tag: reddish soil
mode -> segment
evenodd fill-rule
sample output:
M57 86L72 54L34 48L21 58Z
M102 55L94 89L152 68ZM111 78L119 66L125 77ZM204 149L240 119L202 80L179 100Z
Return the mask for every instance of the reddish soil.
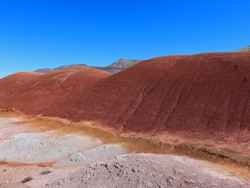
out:
M49 116L56 116L76 121L83 120L92 120L118 130L158 134L166 132L168 134L185 136L191 138L207 138L214 141L220 141L228 146L236 144L231 150L236 152L237 143L241 144L237 150L249 156L250 150L250 53L223 53L205 54L190 56L173 56L156 58L141 63L123 72L110 76L104 72L87 68L81 68L69 69L42 74L19 73L0 80L0 107L7 107L16 109L29 114L41 114Z
M52 162L35 163L28 163L12 162L0 161L0 166L16 167L21 167L19 168L26 167L30 167L34 166L39 167L51 167L56 163L52 161Z
M147 132L150 131L181 131L196 132L211 135L223 133L238 134L245 131L249 131L250 127L250 53L229 53L219 54L206 54L190 56L174 56L157 58L146 61L118 74L108 77L108 73L93 69L87 68L83 68L67 69L59 71L54 71L46 74L24 73L19 73L12 75L0 80L0 106L15 108L26 113L49 115L69 118L75 120L98 120L108 125L127 130ZM247 142L250 139L248 133L246 139L243 134L238 138Z
M37 114L53 116L65 117L69 117L78 110L77 107L76 101L78 101L80 96L83 95L86 89L94 85L99 80L109 76L109 73L89 68L80 68L71 68L57 71L53 71L46 74L34 73L17 73L4 78L0 80L0 107L9 109L13 108L19 111L29 114ZM71 109L73 112L67 111L66 113L66 109Z
M73 114L73 119L87 119L98 120L110 126L138 132L166 131L175 132L185 132L201 134L212 136L217 135L223 137L228 134L239 136L239 140L246 142L250 142L250 135L248 132L250 129L250 53L227 53L223 54L207 54L190 56L168 57L164 57L152 59L139 64L125 71L102 80L84 94L78 104L80 110Z

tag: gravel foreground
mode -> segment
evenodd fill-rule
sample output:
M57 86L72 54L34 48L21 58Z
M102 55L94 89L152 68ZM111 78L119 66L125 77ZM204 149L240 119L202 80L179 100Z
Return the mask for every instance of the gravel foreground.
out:
M229 175L224 172L220 172L205 165L204 162L191 159L187 157L168 155L142 154L126 154L124 155L120 155L110 160L85 165L81 167L73 172L69 172L65 175L64 173L52 174L42 179L31 181L26 184L27 187L48 188L107 188L250 188L250 183L240 179Z

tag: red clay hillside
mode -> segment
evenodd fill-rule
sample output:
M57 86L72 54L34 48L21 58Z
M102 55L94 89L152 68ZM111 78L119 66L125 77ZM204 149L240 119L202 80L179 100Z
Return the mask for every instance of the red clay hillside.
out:
M30 114L53 116L66 117L70 117L70 113L75 113L78 109L75 109L76 103L75 105L75 101L82 95L83 95L86 89L92 86L101 79L109 76L109 73L102 71L90 68L76 67L78 68L70 68L62 70L54 71L45 74L35 73L17 73L4 78L0 80L0 108L14 108L25 113ZM66 113L67 109L72 109L76 111Z
M193 135L224 138L231 135L240 142L250 142L249 130L250 126L250 53L215 53L190 56L173 56L156 58L141 63L123 72L110 76L105 72L87 68L67 69L43 74L19 73L0 80L0 101L1 107L13 107L26 113L33 114L40 114L68 118L76 121L81 120L91 120L100 122L108 126L128 131L157 133L165 131L187 135Z
M164 57L152 59L141 63L134 67L128 70L100 81L92 88L87 93L82 95L78 112L74 114L74 119L89 119L102 121L107 125L118 127L122 127L126 130L130 130L140 132L169 130L174 132L178 131L199 132L210 135L229 133L240 134L238 133L250 130L250 53L227 53L223 54L210 54L176 57ZM241 137L238 139L245 139Z

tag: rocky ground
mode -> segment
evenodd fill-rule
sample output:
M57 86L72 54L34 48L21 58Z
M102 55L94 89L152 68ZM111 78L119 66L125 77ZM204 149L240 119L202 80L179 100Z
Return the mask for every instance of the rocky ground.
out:
M6 118L0 118L0 188L20 188L24 187L29 188L40 188L44 187L51 188L78 188L83 187L96 188L100 187L105 188L122 187L126 188L131 187L145 187L149 188L153 187L186 188L246 188L250 187L250 182L239 177L236 177L223 170L211 163L192 159L188 157L171 155L149 154L142 154L130 153L124 148L122 143L105 143L100 139L88 135L78 134L73 132L61 134L57 134L57 130L37 130L16 118Z
M130 154L126 155L119 155L110 160L98 161L84 165L83 165L78 169L64 173L60 172L37 178L25 184L28 187L34 187L65 188L72 187L76 188L85 187L93 188L95 187L110 188L117 187L121 188L136 187L158 188L162 187L175 188L195 188L193 187L202 188L248 188L250 184L238 178L229 175L225 172L215 170L211 167L203 162L195 160L185 157L181 157L169 155L139 154Z

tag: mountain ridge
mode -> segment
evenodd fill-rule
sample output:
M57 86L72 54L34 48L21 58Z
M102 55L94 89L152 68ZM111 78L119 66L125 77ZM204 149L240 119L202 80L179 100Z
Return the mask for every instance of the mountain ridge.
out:
M110 65L102 67L98 66L90 66L86 64L77 64L63 65L53 68L41 68L34 71L34 72L45 73L55 70L59 70L67 68L78 67L88 67L97 69L106 71L111 73L114 74L122 71L140 62L139 60L130 60L122 58L120 58L115 62Z

